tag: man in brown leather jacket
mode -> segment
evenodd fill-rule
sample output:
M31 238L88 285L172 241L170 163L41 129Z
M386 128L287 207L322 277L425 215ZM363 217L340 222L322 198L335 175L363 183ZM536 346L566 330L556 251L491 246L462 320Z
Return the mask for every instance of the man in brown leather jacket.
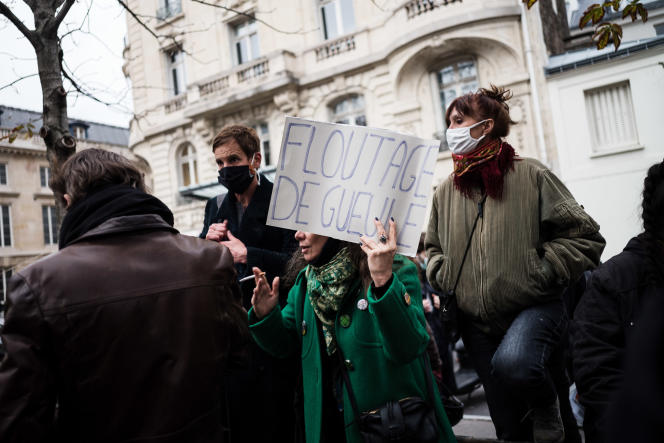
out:
M219 415L223 372L246 336L246 317L239 303L240 294L230 251L214 243L179 234L173 227L173 215L162 202L146 193L141 173L122 156L92 148L75 154L64 163L60 176L51 184L57 197L66 202L67 212L61 227L58 252L31 265L12 277L2 338L8 352L0 365L0 442L66 441L73 442L148 441L153 442L203 442L222 441Z

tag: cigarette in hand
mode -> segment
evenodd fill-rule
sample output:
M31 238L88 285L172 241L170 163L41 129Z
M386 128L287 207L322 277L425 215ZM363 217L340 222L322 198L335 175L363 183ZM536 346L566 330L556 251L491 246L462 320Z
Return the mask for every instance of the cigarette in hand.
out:
M251 276L247 276L239 280L240 283L247 281L248 281L255 278L255 275L249 275ZM260 274L259 272L259 277L261 277L265 278L265 272L261 272Z

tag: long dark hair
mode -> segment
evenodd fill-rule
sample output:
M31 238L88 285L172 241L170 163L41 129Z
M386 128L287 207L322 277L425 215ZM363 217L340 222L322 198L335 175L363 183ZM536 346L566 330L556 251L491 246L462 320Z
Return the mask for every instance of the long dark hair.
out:
M644 237L651 267L651 277L660 281L664 281L664 160L662 162L651 166L644 181L644 185L642 205L642 213L644 232Z
M371 282L370 273L368 267L367 256L358 244L346 242L342 242L342 247L348 247L350 252L351 260L357 267L365 289L366 290ZM308 264L303 255L300 248L298 248L291 257L287 263L285 273L281 280L285 286L289 288L293 286L300 271L305 268Z

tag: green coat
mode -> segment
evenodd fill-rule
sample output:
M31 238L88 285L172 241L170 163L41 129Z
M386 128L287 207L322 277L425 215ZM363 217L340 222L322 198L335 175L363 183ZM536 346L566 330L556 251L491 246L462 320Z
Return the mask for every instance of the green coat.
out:
M378 301L372 296L371 288L367 291L368 309L360 310L356 303L365 295L361 289L347 295L337 316L335 327L337 343L350 367L348 372L360 411L368 411L379 407L389 401L416 395L427 399L425 371L420 355L424 352L429 339L425 326L419 280L414 263L397 254L394 260L394 278L387 292ZM275 356L284 357L299 350L302 359L306 440L311 443L320 441L323 391L321 353L325 352L317 336L318 322L306 292L306 278L303 270L298 276L294 286L289 293L287 305L281 310L276 308L259 322L252 308L249 313L250 330L258 345ZM434 384L435 407L441 433L440 442L456 442ZM345 429L348 443L363 441L357 427L354 423ZM344 388L344 420L346 424L354 422L353 411Z

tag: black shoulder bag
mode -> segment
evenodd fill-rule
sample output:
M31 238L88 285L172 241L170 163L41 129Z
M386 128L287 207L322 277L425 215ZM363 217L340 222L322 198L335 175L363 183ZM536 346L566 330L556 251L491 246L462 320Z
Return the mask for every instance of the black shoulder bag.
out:
M336 347L340 359L341 371L344 383L346 385L349 398L358 427L365 443L378 443L391 442L414 443L418 442L427 443L437 442L439 431L435 411L431 369L424 352L421 357L424 361L425 378L427 383L428 400L426 401L416 396L409 397L396 401L390 401L379 408L371 411L360 413L343 358L340 347Z
M458 271L453 289L442 294L440 317L444 328L444 332L451 344L456 343L460 337L458 321L458 306L456 296L456 291L462 271L471 243L472 238L476 228L479 218L483 216L484 204L487 198L486 193L478 204L478 212L468 239L464 254Z

